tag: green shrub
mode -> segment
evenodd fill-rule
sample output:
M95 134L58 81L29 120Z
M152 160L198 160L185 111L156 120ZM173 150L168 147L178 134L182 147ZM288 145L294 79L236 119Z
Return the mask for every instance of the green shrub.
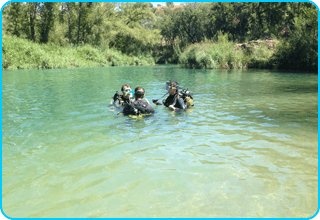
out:
M237 46L235 43L228 41L228 35L226 34L219 33L217 37L216 36L217 42L207 41L203 43L196 43L190 46L180 55L179 59L179 63L188 68L215 68L238 69L250 67L261 68L268 68L272 67L269 61L275 51L262 41L251 42L251 46L244 49L237 48Z
M276 53L272 57L270 61L274 67L281 69L294 69L299 70L318 71L318 43L316 39L313 39L309 36L304 36L304 34L300 34L302 35L297 35L289 40L281 42L276 49Z
M132 57L110 48L104 46L104 50L87 45L79 47L60 47L56 45L48 44L41 44L33 43L25 39L21 39L16 37L3 36L2 47L2 69L5 70L30 69L53 69L64 68L87 67L123 66L136 65L154 65L155 63L154 59L149 55L144 57L139 55L139 58L132 56Z

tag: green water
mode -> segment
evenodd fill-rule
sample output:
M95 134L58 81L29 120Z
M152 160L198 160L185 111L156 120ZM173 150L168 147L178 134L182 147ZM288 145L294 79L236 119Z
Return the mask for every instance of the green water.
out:
M231 71L225 70L191 70L170 66L124 67L53 70L5 71L2 77L2 209L8 217L293 217L312 217L318 208L318 75L312 74L283 73L258 70ZM156 111L154 115L143 120L137 120L122 116L107 108L112 95L125 83L144 87L148 100L161 97L165 91L165 82L172 79L194 92L195 107L182 114L174 113L161 106L154 106Z

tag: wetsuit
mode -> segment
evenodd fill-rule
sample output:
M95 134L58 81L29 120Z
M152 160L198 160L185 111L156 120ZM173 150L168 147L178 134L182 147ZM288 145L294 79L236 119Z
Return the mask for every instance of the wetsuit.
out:
M170 107L168 106L173 105L175 107L175 111L186 110L187 108L187 102L180 97L178 99L178 94L174 94L176 95L169 95L166 100L164 100L163 104L162 104L158 102L157 105L165 105L163 106Z
M124 106L123 113L125 115L137 115L146 114L150 114L154 113L154 111L153 107L149 104L145 102L142 100L135 100L134 102L130 103L130 102L125 104Z

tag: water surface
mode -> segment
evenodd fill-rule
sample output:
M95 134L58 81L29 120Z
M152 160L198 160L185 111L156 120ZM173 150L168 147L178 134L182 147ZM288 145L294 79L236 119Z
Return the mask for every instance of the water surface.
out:
M318 75L299 73L285 73L263 70L190 70L172 66L156 66L152 67L121 67L49 70L5 71L2 78L2 207L7 217L20 217L312 217L318 208ZM194 92L195 107L182 114L172 112L161 106L154 106L156 114L141 121L126 117L107 107L114 93L126 82L133 87L144 86L148 100L161 97L165 92L165 82L172 79Z

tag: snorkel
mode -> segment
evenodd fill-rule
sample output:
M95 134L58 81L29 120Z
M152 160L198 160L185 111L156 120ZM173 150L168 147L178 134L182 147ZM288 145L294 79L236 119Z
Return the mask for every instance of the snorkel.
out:
M152 99L152 102L158 102L158 100L162 98L168 94L169 94L169 92L170 88L171 90L173 86L174 87L177 89L177 93L178 93L179 83L175 82L177 81L171 81L171 79L168 83L167 81L166 84L165 88L168 92L166 93L161 97L157 99Z
M134 97L134 91L131 91L133 90L129 87L125 87L122 91L123 97L126 99L132 100Z
M126 96L130 95L129 96L129 100L130 98L132 100L134 97L134 91L128 91L130 92L126 92L125 95Z

